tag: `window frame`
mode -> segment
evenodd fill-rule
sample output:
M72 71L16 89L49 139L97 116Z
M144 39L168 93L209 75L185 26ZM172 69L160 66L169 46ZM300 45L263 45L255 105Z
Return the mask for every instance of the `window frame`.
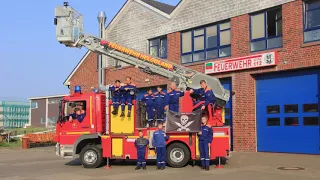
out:
M220 58L231 57L231 30L231 22L230 20L226 20L216 23L207 25L194 28L184 31L183 30L180 34L180 45L181 43L180 52L180 60L181 64L186 64L195 63L203 61L210 60L218 59ZM217 47L207 48L207 28L211 27L213 26L217 26ZM182 51L183 49L183 41L182 34L187 32L191 32L191 50L192 51L183 53ZM226 45L220 45L220 33L226 31L230 31L230 44ZM204 45L202 50L195 50L194 48L195 42L195 38L202 37L203 35L204 41ZM219 50L224 49L222 48L227 48L230 47L230 55L221 57L219 56ZM215 58L207 58L207 51L217 50L218 52L218 56ZM194 54L198 53L202 53L203 51L205 59L201 59L197 61L194 61ZM191 62L182 62L182 56L188 56L186 55L191 55ZM221 30L220 29L220 25L225 23L229 23L229 28ZM200 30L202 29L203 30L203 34L199 35L194 35L195 30Z
M308 7L305 5L309 3L307 2L318 1L320 0L304 0L303 2L303 42L306 43L315 42L320 41L320 38L316 40L309 41L305 41L305 35L304 35L306 32L315 31L313 30L318 30L320 29L320 25L317 27L306 28L306 24L307 12L313 11L316 10L320 10L320 6L319 8L315 8L310 10L305 9Z
M280 20L282 21L282 8L281 6L276 6L278 7L272 7L274 8L263 10L265 11L261 11L254 13L250 14L249 19L249 26L250 42L249 47L250 45L250 52L256 52L268 50L273 49L282 48L283 46L283 32L281 32L281 35L275 36L267 37L268 30L267 19L267 12L277 9L280 9L281 11L281 18L277 19L276 22ZM265 24L264 33L264 37L255 39L252 39L252 22L251 17L257 15L259 15L262 14L264 15L264 26ZM281 37L282 39L282 41L281 46L278 47L268 48L268 40L269 40ZM255 51L251 50L251 43L258 42L260 41L264 41L265 45L266 49L256 50ZM284 22L280 22L282 23Z
M166 59L168 55L168 41L166 36L160 36L162 37L153 38L148 40L148 52L150 55L150 51L151 47L157 47L157 53L156 57L163 59ZM160 48L159 48L161 45L162 40L164 40L165 39L167 41L166 52L164 56L160 56ZM155 45L151 46L151 41L154 41L155 40L157 41L157 45Z
M38 107L38 102L31 102L30 105L30 109L37 109ZM35 103L35 107L32 107L32 103Z

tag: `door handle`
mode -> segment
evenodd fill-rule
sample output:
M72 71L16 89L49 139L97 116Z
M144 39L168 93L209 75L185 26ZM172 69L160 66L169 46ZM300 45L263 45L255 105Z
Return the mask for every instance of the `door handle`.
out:
M89 126L82 126L82 128L89 128Z

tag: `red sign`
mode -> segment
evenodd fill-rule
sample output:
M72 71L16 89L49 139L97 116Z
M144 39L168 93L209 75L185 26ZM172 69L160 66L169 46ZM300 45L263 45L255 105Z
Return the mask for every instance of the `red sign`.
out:
M247 69L263 67L268 66L272 66L277 65L278 61L278 59L277 52L270 52L268 53L260 54L249 56L237 58L218 61L209 62L205 64L205 73L207 74L211 74L216 73L233 71Z

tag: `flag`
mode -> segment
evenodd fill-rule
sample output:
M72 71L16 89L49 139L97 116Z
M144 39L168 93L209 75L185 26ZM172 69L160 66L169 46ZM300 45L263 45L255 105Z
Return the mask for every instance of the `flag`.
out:
M184 113L174 112L169 110L167 114L166 127L165 125L166 131L167 132L199 132L201 129L201 116L202 112L200 108L199 110L194 111L191 113Z
M213 63L209 62L211 63L206 63L206 64L205 67L206 65L206 70L210 70L213 69Z

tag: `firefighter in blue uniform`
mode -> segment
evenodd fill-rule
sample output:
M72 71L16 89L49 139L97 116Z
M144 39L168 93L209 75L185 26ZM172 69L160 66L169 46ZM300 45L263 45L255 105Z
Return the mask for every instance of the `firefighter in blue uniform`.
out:
M165 122L164 121L164 110L166 98L166 93L163 92L161 86L159 86L157 87L157 91L158 92L154 93L155 100L156 114L157 123Z
M213 137L213 133L212 128L207 125L208 118L205 116L202 117L202 122L201 131L198 133L199 137L199 147L201 163L201 169L209 170L210 163L209 152L209 148L211 144Z
M74 109L74 113L73 114L69 114L69 121L71 122L74 120L72 119L77 119L80 124L84 119L86 115L86 114L85 110L81 110L81 109L77 107Z
M166 104L165 109L168 109L172 111L177 112L179 111L179 98L183 96L184 96L184 92L182 91L176 90L177 86L175 82L172 82L170 85L170 87L171 91L167 93L166 100Z
M155 98L152 92L152 89L149 89L147 94L145 94L141 101L145 103L146 104L146 108L148 119L149 127L152 127L153 125L154 116L155 108Z
M126 84L123 86L121 86L120 91L124 92L123 93L122 99L121 102L121 108L122 112L120 116L120 117L124 117L125 116L124 112L125 108L125 104L127 101L128 107L128 112L127 117L130 117L131 115L132 102L135 98L136 89L136 85L131 82L131 77L127 77L126 80Z
M200 98L196 101L193 103L195 104L199 103L201 101L205 101L205 103L197 108L195 109L201 108L203 111L210 103L214 104L215 102L215 97L212 90L208 87L206 82L205 80L201 80L200 82L201 88L199 89L191 89L190 91L191 95L192 93L196 94L200 96Z
M158 169L164 170L166 165L166 142L169 138L169 137L163 130L163 125L164 124L160 123L158 125L158 130L153 133L152 146L156 148L157 160L157 168L155 169L160 170Z
M119 107L122 96L122 93L120 91L120 80L116 80L114 85L110 85L109 90L111 91L112 95L112 101L113 109L112 114L116 115L118 112L118 107Z
M140 129L139 134L139 138L136 139L134 143L136 147L137 151L137 167L134 169L137 170L141 169L141 166L145 171L146 167L146 163L145 156L146 148L149 144L149 140L143 137L143 133Z

